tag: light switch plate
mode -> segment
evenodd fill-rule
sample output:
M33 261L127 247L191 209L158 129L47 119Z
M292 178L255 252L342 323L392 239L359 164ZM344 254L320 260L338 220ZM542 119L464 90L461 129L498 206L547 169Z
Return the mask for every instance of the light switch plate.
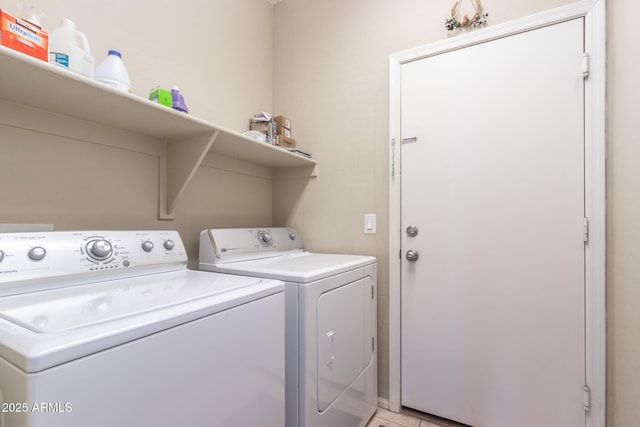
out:
M364 233L367 234L376 234L377 230L376 218L376 214L365 214L364 217Z

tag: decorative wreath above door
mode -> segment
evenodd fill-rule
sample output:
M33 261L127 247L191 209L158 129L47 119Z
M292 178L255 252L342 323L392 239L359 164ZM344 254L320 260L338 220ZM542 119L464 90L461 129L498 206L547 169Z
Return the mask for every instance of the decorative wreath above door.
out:
M452 31L460 28L481 26L486 24L488 13L482 13L482 6L480 0L470 0L474 9L474 15L469 19L468 14L464 14L461 21L458 17L460 6L462 0L458 0L453 5L451 9L451 17L445 21L445 26L447 30Z

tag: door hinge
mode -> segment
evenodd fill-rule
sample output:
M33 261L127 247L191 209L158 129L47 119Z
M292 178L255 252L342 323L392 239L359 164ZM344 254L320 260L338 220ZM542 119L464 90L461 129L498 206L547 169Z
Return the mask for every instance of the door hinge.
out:
M587 217L583 218L583 240L586 244L589 240L589 221Z
M590 388L586 383L583 387L583 398L584 410L589 412L590 408L590 401L591 393Z
M590 70L589 63L589 54L585 52L583 53L582 64L582 70L583 78L586 79L588 78Z
M375 350L375 339L373 336L371 339L372 347L371 349L373 353Z
M374 287L372 284L371 289L371 297L373 301L374 298Z

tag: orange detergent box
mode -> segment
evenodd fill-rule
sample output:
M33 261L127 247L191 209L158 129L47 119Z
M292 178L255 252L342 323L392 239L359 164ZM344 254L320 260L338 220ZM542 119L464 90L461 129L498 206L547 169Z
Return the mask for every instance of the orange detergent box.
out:
M4 10L0 9L1 26L0 29L0 44L6 47L26 54L44 61L48 61L48 34L38 26L20 18L14 16Z

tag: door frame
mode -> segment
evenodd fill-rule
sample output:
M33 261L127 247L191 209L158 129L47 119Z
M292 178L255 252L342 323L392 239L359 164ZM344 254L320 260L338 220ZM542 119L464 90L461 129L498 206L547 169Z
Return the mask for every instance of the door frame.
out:
M589 73L584 95L585 111L585 214L589 220L589 240L585 247L585 378L590 390L590 409L586 417L586 427L605 427L606 396L605 259L606 254L605 211L605 48L606 39L605 24L605 0L583 0L569 5L422 46L390 55L389 62L390 91L389 96L389 145L389 365L389 409L399 413L401 406L401 257L401 198L400 175L401 113L400 102L402 65L414 61L550 25L578 18L585 18L585 50L588 54ZM381 401L381 405L386 406L386 402Z

